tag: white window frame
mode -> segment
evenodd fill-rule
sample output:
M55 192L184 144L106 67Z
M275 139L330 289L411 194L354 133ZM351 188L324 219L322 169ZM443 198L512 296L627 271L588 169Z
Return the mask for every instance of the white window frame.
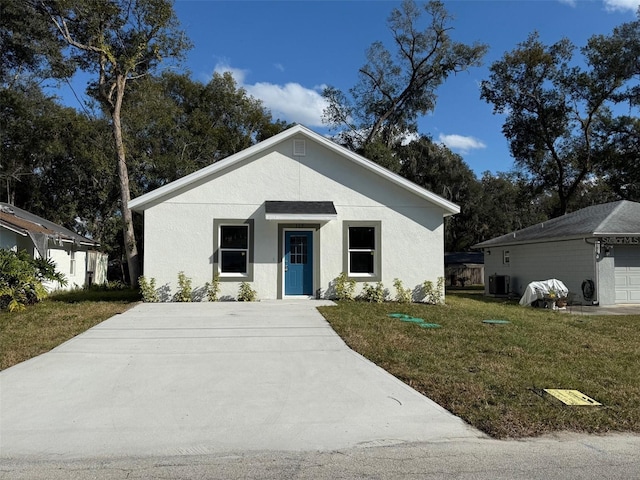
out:
M250 218L248 219L223 219L213 218L213 234L214 238L213 273L219 275L220 281L224 282L243 281L252 282L254 274L254 249L255 245L254 241L254 220ZM221 249L221 238L222 227L229 226L235 227L244 226L248 228L247 232L248 238L247 249L237 249L225 248ZM236 272L222 272L222 251L229 251L232 250L241 250L246 252L247 261L246 264L246 272L242 273Z
M510 265L510 251L508 250L503 250L503 264L506 265Z
M368 280L369 281L380 281L382 276L381 273L381 222L377 221L366 222L364 221L349 221L344 223L344 269L347 274L348 278ZM351 228L374 228L374 247L371 249L355 248L351 248L349 243L350 239L349 232ZM373 272L351 272L351 253L355 252L369 252L373 257Z
M250 264L250 251L251 247L250 236L250 224L224 223L218 226L218 249L219 255L218 268L218 272L221 277L233 277L237 278L239 277L246 278L249 276ZM247 248L240 248L222 247L221 245L223 236L222 235L222 230L226 227L244 227L247 231ZM223 252L245 252L245 272L222 272L222 260Z
M75 252L74 250L70 250L70 269L69 271L70 275L76 275L76 263Z

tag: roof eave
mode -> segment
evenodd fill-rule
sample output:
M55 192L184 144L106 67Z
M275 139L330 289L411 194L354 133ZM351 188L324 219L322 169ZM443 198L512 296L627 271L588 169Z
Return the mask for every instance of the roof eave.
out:
M369 160L337 144L331 140L301 125L297 125L231 156L161 187L129 201L129 208L138 212L143 211L163 197L181 189L196 181L200 180L249 157L267 149L280 142L296 135L302 134L316 141L327 148L381 176L424 199L442 208L444 217L454 215L460 212L459 206L429 191Z
M491 240L474 245L471 248L479 250L496 247L511 246L542 243L550 243L563 241L584 240L591 238L595 238L595 234L583 234L581 235L559 237L554 237L533 239L515 240L507 240L494 242Z

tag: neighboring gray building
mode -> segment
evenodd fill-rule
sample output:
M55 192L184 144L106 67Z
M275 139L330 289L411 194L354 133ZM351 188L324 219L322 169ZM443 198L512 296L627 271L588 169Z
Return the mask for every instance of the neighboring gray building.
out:
M586 304L612 305L617 304L640 304L640 203L628 201L619 201L590 207L477 244L474 248L483 250L485 262L485 294L522 293L530 282L554 278L560 280Z

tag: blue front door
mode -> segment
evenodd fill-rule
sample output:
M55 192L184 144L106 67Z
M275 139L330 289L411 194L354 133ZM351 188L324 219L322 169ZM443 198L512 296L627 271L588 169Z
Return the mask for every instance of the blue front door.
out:
M313 231L285 231L285 238L284 266L285 274L285 295L313 295L313 260L312 256L313 250L312 245Z

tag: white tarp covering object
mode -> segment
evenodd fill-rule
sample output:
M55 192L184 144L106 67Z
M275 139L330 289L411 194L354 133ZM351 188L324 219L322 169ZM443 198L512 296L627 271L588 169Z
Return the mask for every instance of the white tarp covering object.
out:
M537 281L529 283L519 303L524 306L531 306L532 303L553 291L556 298L562 298L567 296L568 290L564 283L556 279L551 279L544 281Z

